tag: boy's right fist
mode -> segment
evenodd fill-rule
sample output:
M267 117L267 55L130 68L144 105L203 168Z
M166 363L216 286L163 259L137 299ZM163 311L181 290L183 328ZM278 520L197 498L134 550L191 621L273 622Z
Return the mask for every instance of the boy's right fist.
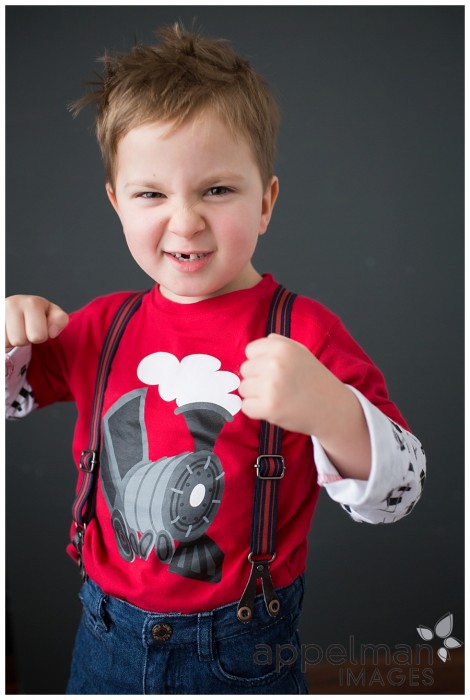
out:
M14 347L45 342L49 338L56 338L67 325L69 319L67 313L55 304L42 297L29 295L16 295L6 298L5 319L5 342L6 352Z

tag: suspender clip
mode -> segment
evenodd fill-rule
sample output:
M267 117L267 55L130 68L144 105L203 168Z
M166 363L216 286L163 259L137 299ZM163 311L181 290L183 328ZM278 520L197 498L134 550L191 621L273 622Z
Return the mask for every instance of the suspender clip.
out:
M80 461L80 469L86 472L93 472L95 468L99 463L99 455L97 451L89 450L85 450L81 452Z
M285 473L285 463L282 455L264 454L259 455L254 466L257 471L257 478L262 479L268 479L279 480L283 478ZM262 461L267 460L267 464Z
M84 566L83 557L83 548L85 532L86 528L86 524L82 525L75 523L76 529L75 535L73 538L73 544L77 550L78 556L78 562L79 570L81 577L84 582L87 581L88 577Z
M249 552L248 559L252 566L250 576L244 592L237 608L237 616L240 621L245 623L250 621L254 612L254 605L256 593L256 584L258 579L261 578L264 600L268 614L273 617L279 613L280 607L280 603L274 589L270 572L269 567L276 556L275 552L270 559L253 559L253 553Z

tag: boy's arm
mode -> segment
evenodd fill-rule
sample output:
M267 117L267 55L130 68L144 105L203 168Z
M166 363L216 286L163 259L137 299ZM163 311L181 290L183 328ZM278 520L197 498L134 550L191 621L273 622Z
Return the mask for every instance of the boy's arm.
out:
M408 513L419 498L425 473L425 459L420 443L409 433L394 423L358 391L340 381L304 346L290 339L275 335L249 343L247 350L247 361L241 366L242 380L239 391L243 399L242 409L249 417L266 420L288 430L313 436L315 455L320 484L325 486L333 499L339 501L354 518L368 522L391 522Z
M371 445L372 462L370 475L367 481L342 477L316 438L312 437L319 485L325 488L330 497L344 508L354 520L371 524L392 523L410 513L421 496L426 474L426 463L424 451L421 444L415 436L387 417L356 389L349 387L360 402L367 422Z
M371 453L368 426L360 403L355 395L302 344L279 335L272 334L267 337L253 341L246 348L247 361L241 367L242 381L238 390L243 400L242 409L249 417L267 421L290 431L315 436L341 475L348 478L367 479L370 473Z

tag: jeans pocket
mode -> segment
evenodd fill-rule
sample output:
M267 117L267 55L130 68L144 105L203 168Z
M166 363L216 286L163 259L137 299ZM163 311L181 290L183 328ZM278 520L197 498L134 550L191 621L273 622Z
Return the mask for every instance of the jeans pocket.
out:
M99 639L100 639L109 632L110 620L106 610L106 606L107 596L100 593L99 594L91 593L87 586L86 582L78 594L83 607L82 620L88 629Z
M250 623L246 623L248 628L241 634L217 641L215 647L216 654L212 669L217 678L236 687L241 687L258 689L263 686L276 693L276 685L282 684L277 692L298 693L298 684L292 675L295 661L299 658L298 641L290 616L286 616L263 627L249 628Z

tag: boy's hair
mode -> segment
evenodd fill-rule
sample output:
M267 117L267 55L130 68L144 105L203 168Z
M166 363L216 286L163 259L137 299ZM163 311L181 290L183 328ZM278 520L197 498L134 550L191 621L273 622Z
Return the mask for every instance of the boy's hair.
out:
M170 121L177 127L207 110L212 110L223 120L234 135L242 134L248 141L260 171L264 187L273 175L276 140L279 123L279 111L275 100L264 81L246 61L237 56L226 40L208 38L185 30L178 24L161 28L156 34L161 36L161 45L151 46L136 45L127 53L103 56L99 60L104 63L104 70L98 81L90 83L95 89L69 106L75 116L88 104L96 107L96 134L102 153L107 181L114 185L114 168L118 142L130 130L145 123L157 121Z

